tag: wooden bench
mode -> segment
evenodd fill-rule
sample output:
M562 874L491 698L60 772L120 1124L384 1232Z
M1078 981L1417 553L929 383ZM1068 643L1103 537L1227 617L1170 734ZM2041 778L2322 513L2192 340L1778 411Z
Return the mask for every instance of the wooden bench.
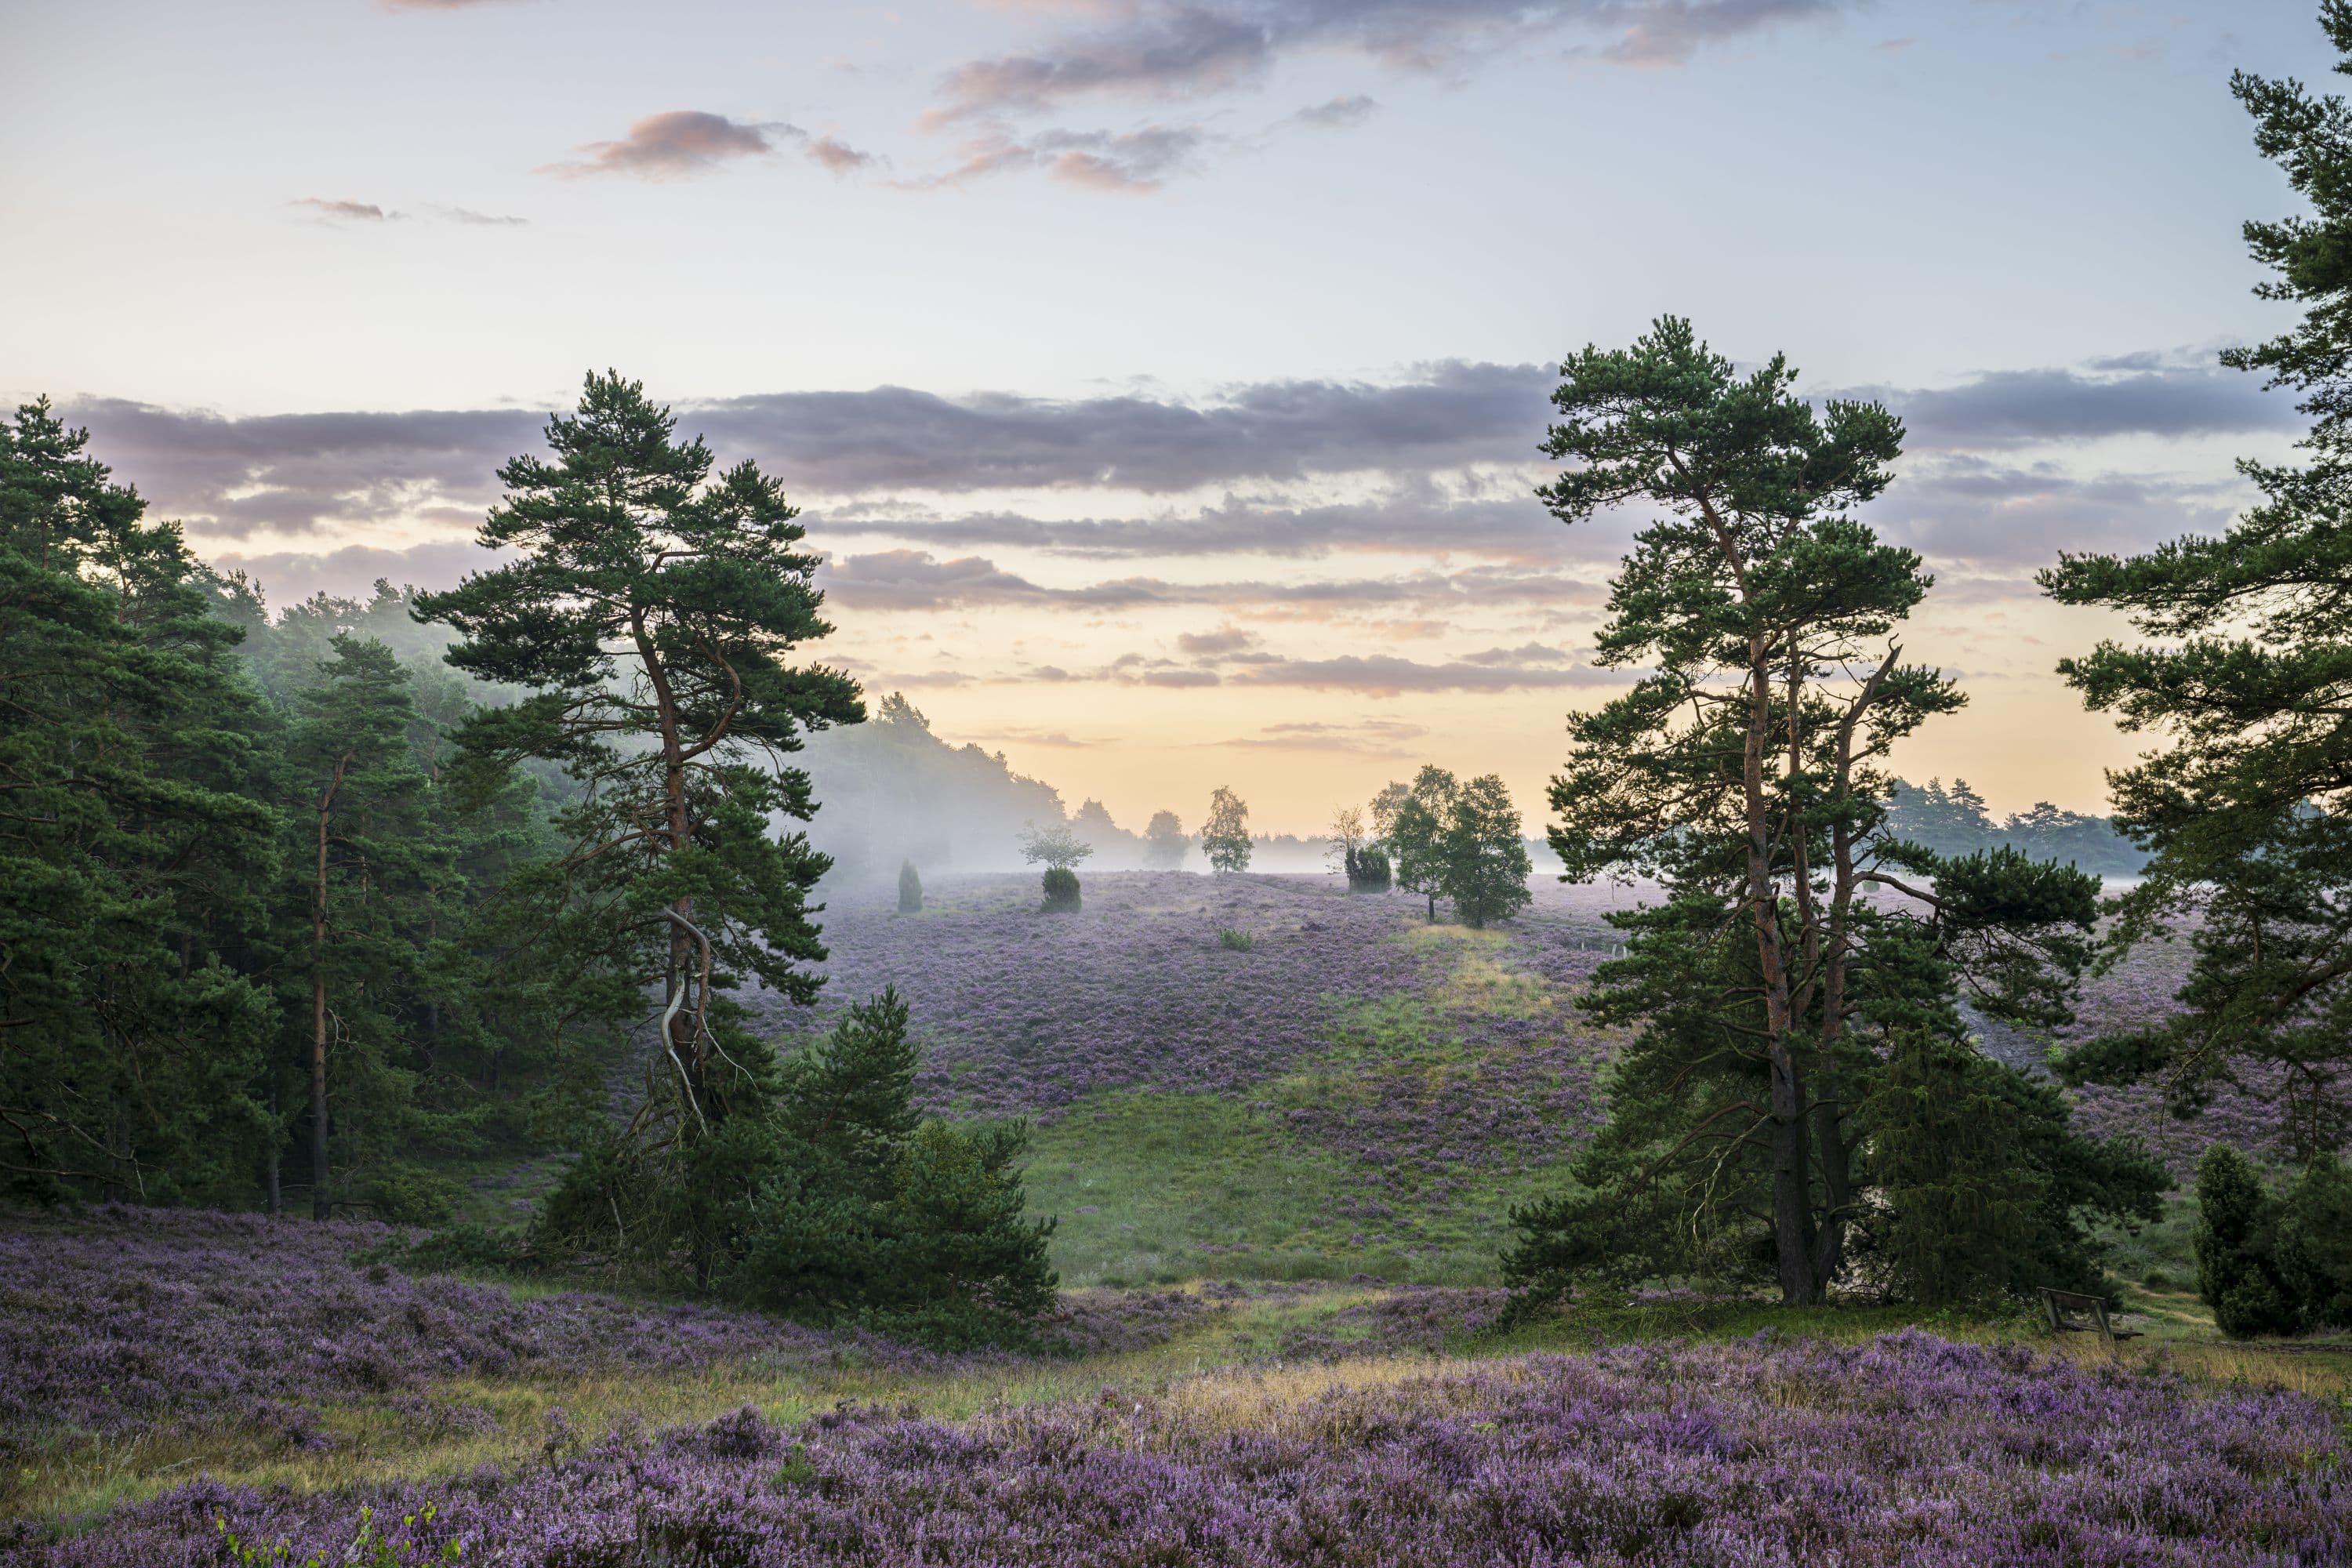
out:
M2042 1288L2039 1290L2053 1334L2069 1331L2098 1331L2111 1343L2118 1340L2138 1336L2138 1330L2116 1328L2111 1321L2104 1298L2097 1296ZM2076 1314L2087 1315L2091 1321L2077 1321Z

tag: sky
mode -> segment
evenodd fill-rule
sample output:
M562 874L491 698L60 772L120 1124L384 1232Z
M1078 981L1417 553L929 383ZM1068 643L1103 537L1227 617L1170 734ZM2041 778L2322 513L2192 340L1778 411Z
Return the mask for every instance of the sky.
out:
M529 449L590 368L624 371L728 459L755 458L803 506L836 631L819 656L918 702L940 734L982 744L1133 827L1163 805L1192 824L1216 784L1236 787L1262 829L1305 831L1425 762L1505 777L1534 829L1569 711L1602 702L1626 678L1591 663L1610 574L1641 517L1562 526L1533 497L1559 360L1677 313L1742 365L1786 352L1806 395L1879 397L1910 429L1897 482L1864 516L1927 557L1938 585L1904 634L1909 653L1953 670L1971 701L1897 755L1906 776L1967 777L1996 808L2102 809L2105 774L2145 743L2081 709L2053 667L2120 626L2039 598L2032 574L2062 550L2130 549L2223 526L2248 498L2235 459L2287 456L2299 426L2291 400L2214 363L2218 349L2283 331L2239 226L2295 210L2227 88L2233 68L2325 83L2331 59L2305 0L2102 5L2057 0L954 0L887 7L578 0L85 0L0 6L0 397L51 396L205 558L258 577L274 604L388 579L443 587L485 561L471 541L506 458Z

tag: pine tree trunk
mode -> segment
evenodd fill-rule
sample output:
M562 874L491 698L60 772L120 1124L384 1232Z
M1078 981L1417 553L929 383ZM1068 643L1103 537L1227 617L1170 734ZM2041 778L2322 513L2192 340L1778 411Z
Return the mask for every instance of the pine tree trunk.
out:
M312 1036L310 1063L312 1216L320 1221L330 1217L326 1059L328 1015L325 958L328 930L330 845L333 806L352 759L348 752L337 758L331 780L318 802L312 933Z
M1749 720L1744 752L1743 781L1748 825L1748 900L1755 927L1765 1005L1774 1165L1773 1219L1779 1277L1784 1306L1811 1305L1819 1295L1812 1258L1807 1111L1801 1077L1789 1046L1793 1023L1777 895L1770 862L1771 829L1763 783L1763 763L1770 728L1770 671L1763 638L1750 639Z

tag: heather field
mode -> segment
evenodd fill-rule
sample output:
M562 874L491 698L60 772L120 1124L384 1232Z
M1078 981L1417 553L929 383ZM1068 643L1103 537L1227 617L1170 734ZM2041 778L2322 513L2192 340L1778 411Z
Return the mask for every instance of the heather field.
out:
M1602 1110L1614 1041L1575 1011L1576 992L1612 943L1601 917L1633 893L1541 883L1528 914L1496 931L1426 923L1412 899L1348 896L1334 878L1091 875L1078 917L1039 915L1031 878L940 879L920 915L835 895L828 998L814 1016L767 1014L788 1037L887 981L909 995L925 1054L922 1096L951 1117L1031 1119L1030 1205L1055 1216L1064 1296L1035 1352L955 1354L573 1282L421 1274L402 1266L416 1236L379 1226L118 1207L9 1219L0 1237L0 1560L63 1565L470 1562L541 1565L863 1563L2325 1564L2352 1560L2352 1356L2221 1348L2189 1293L2182 1220L2150 1230L2123 1260L2144 1338L2122 1349L2049 1341L2023 1317L1952 1314L1918 1327L1894 1308L1798 1312L1672 1295L1499 1332L1495 1267L1510 1203L1556 1187ZM2095 985L2084 1026L2163 1003L2158 964ZM2201 1121L2158 1125L2177 1160L2219 1134L2256 1142L2268 1131L2226 1103ZM481 1178L478 1213L509 1217L544 1171ZM2150 1121L2147 1103L2110 1095L2092 1113Z
M1198 1276L1487 1283L1511 1204L1549 1188L1600 1116L1599 1079L1610 1042L1573 1014L1570 1002L1612 938L1601 917L1632 893L1539 883L1538 904L1511 925L1486 931L1427 923L1417 900L1349 896L1339 878L1139 873L1090 875L1077 920L1038 914L1035 879L1008 875L941 881L919 915L900 916L887 902L837 899L828 916L828 1010L893 983L909 998L928 1058L923 1091L937 1109L961 1115L1030 1117L1038 1126L1029 1191L1038 1211L1060 1215L1056 1261L1066 1281L1111 1285L1169 1283Z

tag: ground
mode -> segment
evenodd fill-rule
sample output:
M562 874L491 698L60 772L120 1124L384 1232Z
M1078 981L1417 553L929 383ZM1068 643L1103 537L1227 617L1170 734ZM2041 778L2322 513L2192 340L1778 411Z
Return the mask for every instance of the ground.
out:
M130 1210L8 1217L0 1239L0 1558L58 1563L223 1563L280 1540L331 1561L417 1562L462 1539L466 1562L1336 1562L1377 1541L1394 1561L2309 1563L2352 1561L2351 1351L2221 1346L2190 1289L2185 1212L2119 1243L2138 1340L2050 1339L2029 1314L1782 1310L1669 1296L1496 1332L1495 1259L1511 1203L1553 1189L1600 1113L1613 1042L1577 1015L1574 993L1613 941L1601 916L1630 893L1545 887L1527 918L1489 932L1427 923L1411 899L1348 896L1334 879L1090 876L1079 915L1041 915L1029 879L935 879L920 916L835 898L829 1007L893 982L908 994L928 1055L921 1092L942 1113L1032 1121L1031 1205L1059 1218L1053 1252L1067 1289L1047 1354L944 1356L731 1311L505 1279L412 1276L383 1227ZM476 1177L475 1216L510 1218L546 1176L544 1163ZM768 1023L788 1040L824 1022L774 1010ZM1121 1509L1133 1516L1114 1542L1087 1533Z

